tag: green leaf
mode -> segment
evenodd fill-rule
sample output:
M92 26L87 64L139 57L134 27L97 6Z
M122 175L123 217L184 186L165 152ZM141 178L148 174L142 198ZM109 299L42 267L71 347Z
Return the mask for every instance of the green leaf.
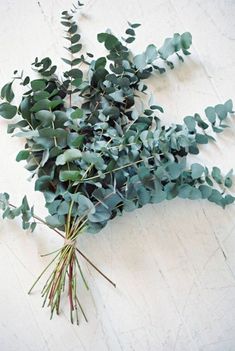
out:
M61 202L61 200L54 200L53 202L49 203L47 201L46 206L46 207L51 215L53 215L57 213L57 211L58 207Z
M227 204L228 205L234 203L235 199L235 197L229 194L227 196L226 194L222 201L223 203L224 208Z
M157 105L152 105L149 107L153 110L158 110L162 113L164 113L164 111L162 107Z
M209 201L212 202L216 203L217 205L222 206L223 202L223 198L221 194L218 190L214 189L212 189L212 193L211 194L208 198Z
M131 36L135 36L135 31L133 29L129 28L128 28L125 33Z
M82 109L78 108L71 113L71 118L74 119L80 118L83 117L83 113L84 113Z
M189 52L187 51L190 47L192 43L192 37L190 33L186 32L181 35L177 33L174 34L173 38L166 38L164 42L162 47L159 49L159 53L162 59L167 60L169 56L181 50L181 48L184 54L189 54ZM173 63L169 64L172 65L172 64Z
M81 175L80 171L70 170L72 171L66 170L62 170L64 171L60 171L59 177L60 181L64 182L67 181L76 181L81 179Z
M121 102L121 104L124 100L123 94L121 90L116 90L116 91L108 95L112 97L114 101L119 102Z
M133 60L134 64L138 70L143 70L146 66L146 58L145 53L137 55L133 58Z
M212 126L212 128L215 133L219 133L223 132L223 129L221 128L217 128L219 127Z
M36 228L37 224L36 222L32 222L30 225L30 230L32 234Z
M195 163L191 165L191 175L193 179L197 179L201 177L204 172L204 170L205 170L203 166L197 163Z
M113 35L109 33L99 33L97 36L98 41L100 42L104 42L105 44L106 49L109 50L113 49L119 42L119 40Z
M233 104L231 99L230 99L226 101L224 105L226 109L227 113L233 113Z
M4 97L9 103L13 100L15 95L14 94L13 90L12 89L12 83L14 82L11 82L6 84L2 87L1 92L1 96L4 100Z
M177 184L170 182L171 183L167 183L164 187L164 189L166 192L167 193L166 198L168 200L174 199L178 194L178 184Z
M125 199L124 197L123 202L123 206L125 207L123 207L126 212L130 212L136 209L137 207L138 209L138 205L133 201L129 199Z
M79 149L83 143L84 139L84 135L78 135L77 137L77 134L74 136L70 138L71 134L69 135L68 136L68 145L70 146L74 146L72 147L77 148Z
M58 207L57 212L58 215L67 215L69 211L70 204L68 202L64 201L62 201Z
M200 190L196 188L192 187L191 191L188 198L192 200L194 200L201 199L202 197Z
M28 126L28 124L26 120L22 120L18 122L13 124L8 124L7 131L8 134L13 133L16 128L22 129Z
M218 184L222 184L223 182L223 176L222 178L221 170L217 167L213 167L212 172L211 174L213 178Z
M49 189L51 185L52 180L50 176L48 175L44 175L40 177L36 180L35 185L35 191L44 191Z
M61 21L61 24L66 27L70 27L71 25L71 23L67 21Z
M207 176L206 175L205 179L207 183L209 186L213 186L213 181Z
M96 60L95 65L95 69L96 71L99 67L103 67L104 68L106 64L106 58L104 57L100 57L100 58Z
M71 84L76 87L80 87L82 83L83 83L82 78L78 78L73 80L72 79Z
M29 84L30 80L30 77L28 76L26 76L22 83L23 86L27 86L25 85Z
M212 188L210 186L204 185L200 185L199 188L200 192L201 190L202 198L205 199L209 199L207 198L211 195L212 191Z
M23 98L20 104L19 112L21 113L22 117L28 121L30 121L31 116L31 112L30 110L32 105L31 101L29 97L24 97L26 98Z
M78 28L79 27L75 24L72 24L70 28L68 30L69 33L72 34L76 33L76 32Z
M175 52L175 49L174 44L172 38L169 38L165 39L163 46L159 49L159 52L160 56L164 59L166 59Z
M34 132L38 132L39 136L43 138L53 138L55 137L59 139L62 138L66 138L67 134L67 131L64 129L60 128L56 129L50 128L49 127L47 128L40 129L37 131L31 131Z
M195 139L196 143L201 144L207 144L208 142L208 137L204 134L197 133L195 137Z
M180 185L180 186L178 190L178 196L181 198L189 198L190 195L192 190L192 186L191 186L187 184L184 184Z
M128 23L131 28L138 28L138 27L142 25L138 23L131 24L129 21Z
M125 42L126 40L126 43L130 43L129 44L135 41L135 37L130 37L126 38Z
M150 202L151 196L151 192L144 187L145 186L140 186L142 187L138 187L137 192L136 190L137 193L139 204L142 206Z
M82 48L82 44L77 44L70 46L69 50L74 54L74 53L78 53Z
M85 196L81 194L75 194L73 198L73 200L79 204L79 206L78 211L79 215L83 216L85 214L89 215L87 216L94 214L96 210L94 204Z
M21 137L28 139L33 139L31 138L38 137L39 135L39 134L38 130L28 130L30 131L25 131L24 133L24 131L16 133L15 135L14 133L14 136Z
M223 104L219 104L215 106L215 110L220 120L222 120L226 119L227 115L227 111L226 107Z
M0 116L1 116L6 119L11 119L16 115L17 111L17 107L7 102L0 104Z
M99 188L93 191L92 196L98 200L103 205L108 209L111 211L113 211L116 206L121 202L122 202L122 198L116 193L115 194L115 190Z
M194 116L195 119L199 127L203 129L203 130L208 128L209 126L208 124L203 121L199 114L196 113Z
M80 78L82 78L83 74L83 72L79 69L73 68L75 69L71 69L71 70L66 72L66 75L70 76L70 77L75 79Z
M63 165L67 163L81 158L82 156L82 154L80 150L74 149L67 149L63 154L59 155L56 159L56 165Z
M99 33L98 35L97 33L97 38L98 42L102 43L103 41L104 43L107 37L107 34L109 33Z
M52 216L47 216L45 220L46 220L47 224L52 227L60 227L64 225L64 223L63 216L58 216L57 214Z
M24 212L29 210L30 209L27 198L25 195L22 200L21 208Z
M215 123L216 119L216 115L215 110L213 107L207 107L205 110L205 112L206 116L210 122L211 123Z
M31 109L32 112L37 112L43 110L49 110L50 108L51 101L47 99L43 99L38 101L33 105L33 107Z
M152 63L158 56L157 50L155 45L151 44L146 48L145 55L145 59L147 63Z
M175 179L177 179L180 175L182 171L182 165L179 163L174 162L167 166L167 171L168 171L170 175L172 180Z
M97 169L100 170L104 170L106 167L105 163L103 159L98 153L87 151L86 151L82 153L82 157L83 161L84 161L89 164L94 164Z
M191 116L186 116L184 119L184 123L185 123L187 127L190 132L193 131L195 131L196 123L195 119Z
M49 92L45 91L38 91L34 93L34 101L36 102L40 100L49 98L50 96Z
M192 43L192 37L191 33L187 32L184 32L181 36L181 48L184 50L188 50L190 47Z
M233 169L231 169L227 174L225 177L224 181L224 185L228 188L229 188L231 187L233 183L232 178L233 173Z
M90 211L88 215L88 217L89 221L94 222L101 222L105 221L109 219L111 215L110 211L104 206L101 204L99 204L99 205L95 207L95 211L94 213Z
M189 153L194 154L195 154L195 155L199 153L199 150L196 143L193 143L193 144L189 146Z
M60 105L63 105L64 104L64 100L57 98L55 99L51 101L50 100L49 109L53 110L55 108Z
M159 203L165 200L166 198L167 193L159 189L159 190L154 191L152 194L151 199L151 203Z
M0 209L2 210L6 210L8 208L9 204L9 194L7 193L0 193Z
M119 42L119 40L114 36L110 34L108 34L108 36L106 38L105 42L105 46L107 50L110 50L117 46L117 45Z
M30 153L28 150L22 150L17 154L16 159L16 161L19 162L22 160L25 160L29 157Z
M63 128L65 123L68 119L68 117L65 112L61 111L54 111L55 118L54 122L55 128Z
M72 39L70 39L72 44L74 44L79 41L81 37L80 34L75 34L70 38Z
M31 82L31 86L33 91L39 91L45 89L46 85L46 81L42 79L37 79L32 81Z
M55 115L51 112L47 110L41 110L36 113L35 114L35 118L40 121L42 122L42 126L51 126L51 124L55 119Z
M65 58L61 58L63 62L64 62L69 65L72 66L72 61Z

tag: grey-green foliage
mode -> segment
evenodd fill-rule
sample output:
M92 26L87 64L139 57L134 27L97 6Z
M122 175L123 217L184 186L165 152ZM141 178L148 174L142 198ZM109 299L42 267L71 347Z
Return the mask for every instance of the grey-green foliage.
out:
M140 24L130 24L126 32L127 37L120 40L110 31L99 33L97 39L108 51L107 56L95 58L91 53L84 53L80 34L72 13L65 11L62 14L62 24L65 29L65 38L68 43L69 58L62 58L68 66L61 80L57 73L57 69L50 58L35 59L33 67L41 77L32 80L16 72L13 80L2 88L1 95L6 101L0 105L0 116L11 120L16 114L20 117L16 122L8 125L8 132L26 139L25 148L17 154L17 161L25 160L27 169L36 177L35 190L43 192L49 214L46 220L50 226L57 227L63 230L68 217L69 208L74 221L78 216L86 222L87 229L93 232L99 231L111 219L125 211L131 211L148 203L158 203L166 199L170 200L176 197L191 199L206 199L223 207L233 202L235 197L226 193L224 189L232 187L232 170L223 178L221 171L215 166L211 172L203 165L195 163L190 166L187 161L187 154L198 154L200 144L205 144L214 139L214 133L219 133L228 126L224 123L233 111L232 100L205 109L205 116L201 116L197 113L184 118L182 124L173 124L168 127L161 124L160 115L163 111L163 107L151 103L139 112L136 107L137 92L149 93L146 81L154 72L164 73L167 67L174 68L172 60L175 55L183 62L183 55L188 55L192 40L191 33L175 34L158 47L149 43L144 52L133 56L128 46L135 38L135 30ZM19 80L21 84L26 90L18 107L11 104L14 97L12 85L15 80ZM80 64L85 64L89 71L82 70ZM7 206L8 215L14 216Z
M20 216L22 221L22 226L25 230L29 229L33 232L35 230L36 226L36 222L34 218L34 208L29 206L26 196L25 195L23 199L21 205L17 207L9 203L9 201L10 197L8 193L0 193L0 208L2 211L2 218L5 219L3 218L13 219Z

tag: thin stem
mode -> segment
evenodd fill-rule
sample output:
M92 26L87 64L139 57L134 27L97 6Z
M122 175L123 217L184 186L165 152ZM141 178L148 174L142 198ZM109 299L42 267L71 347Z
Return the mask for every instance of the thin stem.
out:
M55 147L59 146L57 144L57 140L55 135L54 138L54 143ZM55 130L55 126L53 120L52 122L52 126L53 130Z
M75 257L76 263L77 265L81 276L84 284L86 287L88 291L89 289L89 287L86 281L84 276L80 265L78 260L76 256Z
M116 283L115 283L109 278L93 263L80 249L76 248L76 250L91 266L112 285L116 288ZM65 239L65 236L61 233L55 228L52 227L48 225L48 223L41 218L36 215L33 215L33 218L39 221L45 225L56 233L64 239ZM10 203L9 202L9 206L10 206L13 208L17 208L16 206Z
M72 283L73 285L72 281L73 275L73 265L72 261L73 255L70 259L69 266L68 271L69 269L68 275L69 273L69 292L68 290L69 295L70 309L71 319L72 324L73 322L73 312L74 308L73 299L73 288Z
M82 307L80 302L79 301L78 297L76 295L76 300L82 313L84 318L87 323L88 323L88 320Z
M58 249L57 249L49 253L40 255L42 257L44 257L49 256L61 250L61 248L60 248Z
M110 174L114 172L125 168L130 166L135 165L139 163L143 162L146 160L142 160L142 159L131 163L129 163L123 166L121 166L110 171L105 172L101 175L105 175ZM88 178L83 179L85 180L90 180L95 179L101 177L98 175ZM156 156L151 156L147 158L145 159L148 160L153 158ZM79 182L81 182L80 180Z
M34 287L41 278L43 275L55 260L59 255L59 253L53 258L52 262L51 260L50 262L42 272L36 280L28 292L28 294L30 294Z
M91 262L87 256L78 249L76 249L79 253L93 268L101 275L111 284L116 288L116 284L110 279L97 267Z

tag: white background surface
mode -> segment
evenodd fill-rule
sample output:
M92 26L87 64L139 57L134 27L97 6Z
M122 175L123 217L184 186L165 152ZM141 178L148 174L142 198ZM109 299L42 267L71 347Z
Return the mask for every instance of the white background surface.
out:
M235 205L224 210L204 201L177 200L149 206L114 220L99 235L85 235L80 238L79 246L92 260L118 284L116 290L81 260L90 288L89 294L81 285L80 297L89 320L88 324L82 319L79 327L70 325L66 303L62 314L50 322L48 309L41 310L40 284L31 296L27 296L27 290L46 264L47 260L39 255L55 249L63 243L55 234L40 226L33 235L23 232L17 222L0 221L0 351L7 351L66 351L148 351L234 351L235 345ZM126 21L143 23L138 30L137 40L132 46L135 53L141 52L150 43L161 45L165 37L187 30L193 34L192 54L183 64L179 63L176 69L150 81L160 105L164 106L166 112L163 118L167 121L181 121L184 116L203 111L206 106L222 102L235 97L235 2L231 0L166 1L154 0L118 0L86 1L80 24L88 52L101 53L103 48L96 42L96 33L111 27L114 33L121 35L127 27ZM49 56L64 69L59 57L64 56L60 12L70 7L70 0L0 0L0 79L1 85L8 81L14 69L23 69L27 72L35 57ZM33 184L26 181L28 174L21 164L15 163L15 157L21 146L20 141L6 134L6 122L0 119L0 192L6 191L12 194L12 201L18 203L26 192L39 214L44 215L42 194L33 192ZM219 143L203 146L201 155L195 159L210 165L219 165L226 172L235 165L235 120L232 129L217 137Z

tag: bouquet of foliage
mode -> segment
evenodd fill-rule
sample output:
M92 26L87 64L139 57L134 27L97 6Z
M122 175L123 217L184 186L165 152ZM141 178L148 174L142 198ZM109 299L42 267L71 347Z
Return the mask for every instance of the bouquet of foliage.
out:
M175 66L170 59L175 55L183 62L182 54L188 55L192 40L191 33L176 34L171 38L167 38L158 50L154 44L148 45L143 53L133 56L128 46L135 40L135 29L141 25L129 23L124 37L119 39L109 31L97 34L98 41L104 45L108 52L107 56L95 58L89 53L84 53L74 17L77 9L83 5L79 2L70 12L63 11L61 22L65 29L69 58L62 58L69 67L60 77L57 72L57 68L48 57L34 60L33 68L38 74L38 78L32 80L15 71L13 80L2 87L1 96L5 101L0 104L0 114L3 118L11 119L17 115L14 123L8 125L8 132L25 139L25 146L16 157L17 161L26 161L26 167L35 180L35 190L43 193L49 216L44 220L36 216L25 196L19 208L11 204L7 193L0 194L0 206L3 211L3 218L14 218L21 215L24 229L34 230L36 226L35 219L44 223L65 239L63 246L54 253L54 257L32 287L53 263L54 267L48 278L42 291L44 301L51 309L51 317L54 312L59 313L61 297L66 288L68 294L72 323L75 317L78 324L78 308L85 315L77 294L78 273L87 287L79 262L78 254L82 255L86 260L114 285L76 246L77 237L85 231L94 233L99 231L112 219L126 211L132 211L148 203L158 203L164 200L171 200L177 196L189 199L206 199L223 207L234 202L234 197L224 191L232 185L232 171L223 177L219 168L214 166L211 171L206 167L197 163L188 165L187 158L188 154L198 154L200 144L207 144L209 140L214 140L213 133L221 133L226 126L226 120L233 111L231 100L205 109L206 119L197 114L185 117L182 124L162 125L159 116L164 110L150 98L149 103L140 110L136 103L137 99L141 100L149 94L146 80L155 73L164 74L168 65L172 70ZM25 89L20 103L17 107L12 102L14 98L13 85L18 81Z

